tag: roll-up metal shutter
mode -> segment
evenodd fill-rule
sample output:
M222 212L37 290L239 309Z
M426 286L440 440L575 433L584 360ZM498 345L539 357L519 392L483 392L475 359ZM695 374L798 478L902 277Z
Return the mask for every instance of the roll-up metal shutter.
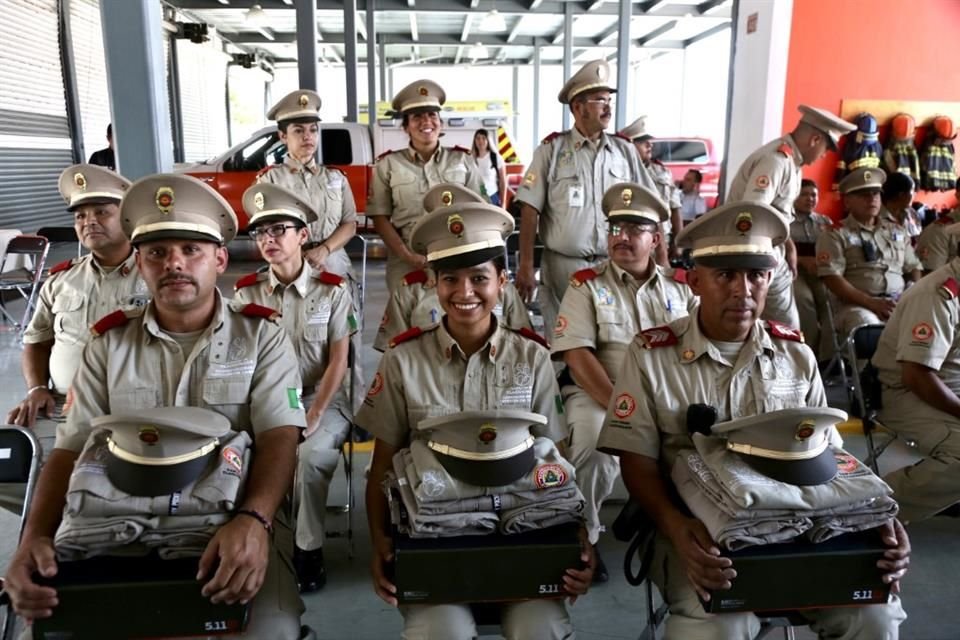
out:
M75 79L79 101L85 160L95 151L106 147L106 129L111 121L111 111L100 15L99 0L69 0L70 22Z
M61 170L72 163L72 150L66 110L58 35L59 26L56 0L4 0L0 32L0 173L0 228L15 228L28 232L50 225L62 225L70 219L58 192L57 181Z
M196 44L186 40L179 40L177 44L180 86L180 99L184 141L184 157L186 162L206 160L228 149L227 129L228 125L225 97L227 55L222 52L220 38L212 37L207 43Z

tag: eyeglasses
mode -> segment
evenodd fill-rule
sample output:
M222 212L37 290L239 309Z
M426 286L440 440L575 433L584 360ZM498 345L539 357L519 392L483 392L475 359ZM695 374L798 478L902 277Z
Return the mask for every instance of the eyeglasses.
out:
M588 98L583 101L594 104L598 104L604 106L611 106L613 103L613 98Z
M278 238L284 235L287 229L294 229L298 227L295 225L276 224L265 228L249 229L249 236L255 240L265 235L274 238Z
M613 223L608 225L609 234L613 236L618 236L624 233L629 237L637 237L646 232L653 234L656 230L650 226L631 223Z

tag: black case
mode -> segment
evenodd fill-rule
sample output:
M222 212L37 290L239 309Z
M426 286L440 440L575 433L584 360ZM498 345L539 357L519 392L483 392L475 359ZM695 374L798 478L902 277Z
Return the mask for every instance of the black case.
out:
M429 539L414 539L398 534L394 536L395 550L393 578L400 604L428 604L470 602L490 602L537 598L557 598L566 596L561 578L569 568L582 568L578 522L537 531L511 535L498 534Z
M730 590L711 592L711 601L702 604L708 613L751 611L791 610L808 608L878 604L888 602L890 586L882 582L882 571L875 565L887 548L877 529L867 531L847 534L816 544L802 539L788 543L756 546L722 554L732 559L737 575Z
M209 635L221 635L241 632L246 626L250 605L215 605L200 593L203 583L196 580L199 558L164 560L154 555L143 557L102 556L80 561L58 563L58 575L50 580L34 575L36 582L57 588L59 602L52 617L33 621L33 636L34 640L102 640Z

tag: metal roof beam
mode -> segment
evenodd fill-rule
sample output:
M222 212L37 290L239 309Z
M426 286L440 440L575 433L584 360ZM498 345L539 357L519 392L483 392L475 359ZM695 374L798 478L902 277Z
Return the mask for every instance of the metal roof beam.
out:
M498 47L507 46L527 47L542 46L551 46L549 42L544 42L543 38L531 36L516 36L512 41L508 40L509 36L502 34L485 34L468 38L455 34L420 34L418 39L414 40L411 34L398 34L380 33L379 38L387 45L459 46L466 42L478 40L488 46ZM295 34L287 32L274 32L274 39L270 40L258 32L254 32L224 33L225 39L240 45L293 43L296 39ZM573 46L581 49L608 48L598 44L591 38L573 38ZM644 46L646 42L668 31L662 27L632 41L633 46ZM684 48L684 41L676 40L662 40L651 48L663 49ZM333 33L326 33L322 41L327 44L344 44L344 34Z
M672 20L668 22L642 36L638 41L641 46L665 34L677 26L678 22L677 20Z
M507 42L512 43L516 38L519 32L520 27L523 20L523 16L517 17L517 19L513 27L510 31L507 37Z
M710 37L720 32L727 30L731 28L731 22L724 22L726 23L719 24L696 35L683 41L683 47L685 48L695 43Z

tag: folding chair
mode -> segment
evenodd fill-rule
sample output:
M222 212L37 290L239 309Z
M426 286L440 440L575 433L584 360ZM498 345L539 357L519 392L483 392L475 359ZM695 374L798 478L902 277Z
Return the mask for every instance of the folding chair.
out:
M851 331L846 341L847 355L854 370L852 377L851 396L851 413L862 419L864 435L867 443L867 463L875 473L879 473L878 458L896 437L896 433L883 426L876 418L881 405L881 387L876 367L870 361L876 350L884 325L880 324L864 324L856 327ZM874 439L874 431L883 430L889 437L886 442L878 445ZM860 362L865 362L861 370Z
M355 234L347 243L344 248L348 255L352 256L358 253L361 255L361 270L360 281L358 284L359 298L358 303L361 320L362 321L365 296L365 290L367 266L367 248L368 240L363 236L359 234Z
M0 298L0 311L6 319L19 328L21 333L25 330L33 311L35 299L41 283L44 266L49 247L48 239L35 235L21 235L11 239L7 247L6 256L17 255L23 256L27 261L26 266L13 269L0 273L0 291L16 290L26 302L25 308L21 321L17 323Z
M347 518L347 527L345 531L331 529L325 530L325 537L330 538L346 538L348 546L348 557L352 559L354 555L353 532L353 513L355 509L355 495L353 481L355 436L356 428L352 415L349 415L349 428L346 441L341 450L341 455L343 459L346 484L347 499L345 505L333 505L327 506L327 513L345 514ZM349 343L348 360L349 382L348 401L351 412L354 405L355 369L355 361L357 356L352 342Z
M849 384L846 369L847 365L844 361L844 350L845 342L841 343L834 321L833 305L831 301L832 294L827 290L825 299L826 311L826 317L821 328L821 332L826 331L830 337L833 350L833 354L827 366L822 370L822 376L825 384L828 384L827 380L831 375L834 369L838 369L845 389L849 389Z
M73 227L45 227L38 230L36 234L45 238L51 243L75 243L77 248L77 257L81 257L83 250L83 246L79 239L75 230Z
M39 463L41 450L37 438L29 429L13 426L0 426L0 483L25 484L25 491L18 532L18 541L27 519L40 466ZM8 596L4 592L0 597L0 604L3 608L3 623L0 632L0 640L9 640L13 637L15 617Z

